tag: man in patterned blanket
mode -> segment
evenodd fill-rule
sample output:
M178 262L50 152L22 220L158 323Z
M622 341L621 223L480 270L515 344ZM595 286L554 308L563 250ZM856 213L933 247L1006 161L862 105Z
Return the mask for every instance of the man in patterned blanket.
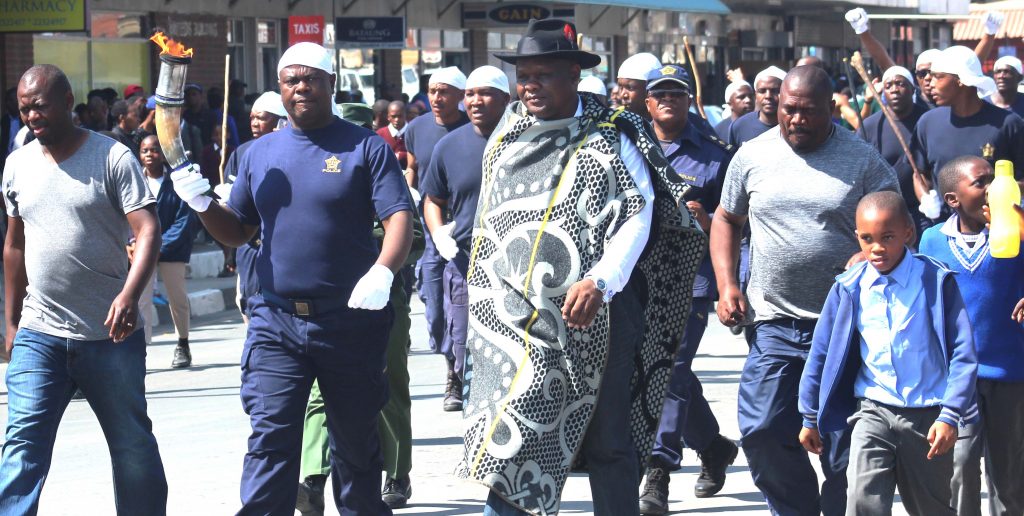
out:
M516 66L518 96L491 137L484 154L482 186L468 268L469 312L465 457L457 473L491 488L484 515L557 514L562 487L572 468L589 471L595 514L636 514L642 465L650 452L675 351L687 321L693 278L707 241L680 203L687 188L671 169L648 124L634 114L603 108L591 94L576 94L581 70L598 65L600 57L579 50L573 24L550 19L532 20L515 53L495 56Z

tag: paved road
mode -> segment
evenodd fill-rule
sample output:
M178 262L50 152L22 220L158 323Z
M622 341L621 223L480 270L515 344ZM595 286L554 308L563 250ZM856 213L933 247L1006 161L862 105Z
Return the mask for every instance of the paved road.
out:
M169 327L160 327L149 352L147 386L150 411L169 481L169 515L232 515L238 507L238 482L249 426L239 401L239 360L244 332L238 313L226 312L195 321L191 339L195 366L187 370L169 370L174 341ZM427 351L423 317L414 315L412 354L410 358L414 429L413 505L396 514L460 515L481 513L485 488L458 480L451 475L461 453L461 416L441 411L445 366L443 360ZM53 466L42 497L40 515L114 515L109 459L101 431L86 401L73 401L65 415L58 434ZM735 405L738 379L747 345L717 324L711 324L695 363L711 405L718 415L724 435L738 439ZM694 453L687 452L682 470L672 475L670 506L675 514L767 514L767 507L752 483L742 453L731 470L724 491L711 499L698 500L691 496L699 467ZM562 514L592 514L587 478L575 475L567 482ZM0 396L0 421L6 421L6 388Z

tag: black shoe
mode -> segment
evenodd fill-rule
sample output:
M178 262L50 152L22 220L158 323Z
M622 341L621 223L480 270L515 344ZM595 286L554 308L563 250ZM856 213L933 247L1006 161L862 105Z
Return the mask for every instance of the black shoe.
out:
M412 492L410 479L407 475L404 479L395 479L387 478L382 493L382 500L390 509L398 509L406 506L409 498L411 498Z
M300 512L302 516L324 516L325 505L324 498L326 479L326 475L311 475L298 484L298 494L296 504L296 509Z
M639 511L641 515L648 516L660 516L668 514L668 498L670 477L667 469L655 466L651 466L647 471L647 477L646 482L639 500Z
M187 345L183 346L180 344L176 346L171 366L173 368L186 368L191 366L192 360L190 349Z
M462 381L455 372L449 372L443 405L443 411L450 412L463 411L462 386Z
M697 452L701 462L701 472L694 488L694 493L697 498L706 498L714 495L723 489L726 477L726 470L734 461L738 454L739 448L733 441L719 434L705 452Z

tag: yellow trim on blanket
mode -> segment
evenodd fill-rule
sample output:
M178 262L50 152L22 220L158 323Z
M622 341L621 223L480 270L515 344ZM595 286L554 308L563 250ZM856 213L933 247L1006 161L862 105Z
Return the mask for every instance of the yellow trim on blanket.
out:
M491 440L501 418L511 400L511 395L529 357L529 353L531 349L530 334L532 327L539 317L539 313L535 308L524 330L524 342L525 352L511 381L508 392L502 402L501 407L489 427L482 441L476 457L470 469L470 476L474 476L477 469L484 455L487 445ZM524 281L523 292L524 299L528 299L530 282L539 248L539 244L564 181L569 167L574 161L579 151L587 141L590 124L588 119L588 124L581 130L582 138L563 170L555 189L550 199L534 242L526 276Z

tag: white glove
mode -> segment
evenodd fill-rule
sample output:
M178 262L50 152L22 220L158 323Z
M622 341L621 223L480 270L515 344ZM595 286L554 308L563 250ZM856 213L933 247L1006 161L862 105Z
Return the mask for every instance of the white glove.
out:
M940 216L942 203L936 190L932 189L920 199L919 211L930 219L936 219Z
M207 210L213 198L205 194L210 190L209 180L202 176L200 172L199 166L191 163L172 172L170 177L172 181L175 193L183 200L194 210L198 212L203 212Z
M869 25L870 23L866 11L862 8L858 7L849 11L845 15L845 19L849 22L855 33L859 35L869 30Z
M456 224L454 221L446 225L442 226L435 231L431 233L431 237L437 251L445 260L450 261L458 254L459 250L457 243L451 236Z
M996 35L1004 21L1005 16L1002 12L996 11L990 11L985 14L983 21L985 28L985 32L989 35Z
M219 201L222 204L226 204L231 194L233 183L222 183L213 188L213 193L220 198Z
M389 299L394 276L393 272L383 265L375 264L369 270L358 282L354 288L348 302L349 308L372 310L379 310L385 307Z
M413 200L414 207L418 207L421 203L422 197L418 190L410 187L410 193Z

